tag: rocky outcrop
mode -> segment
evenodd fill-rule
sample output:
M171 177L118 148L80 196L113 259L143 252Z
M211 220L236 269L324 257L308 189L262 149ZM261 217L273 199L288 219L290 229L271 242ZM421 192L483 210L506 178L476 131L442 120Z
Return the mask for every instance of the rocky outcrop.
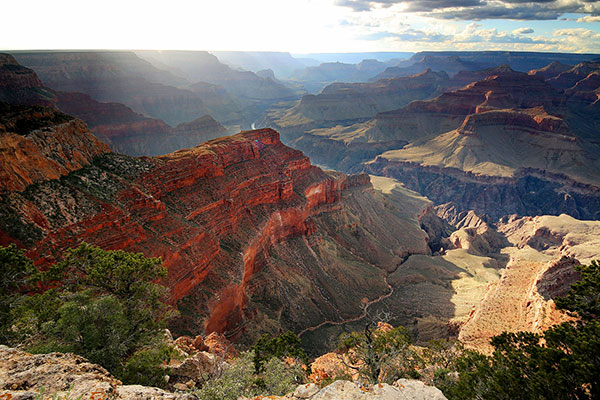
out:
M8 399L29 399L40 398L49 399L53 396L69 396L69 398L79 398L103 400L191 400L197 398L192 394L168 392L157 388L134 385L124 385L99 365L90 363L82 357L72 354L55 353L34 355L15 349L0 345L0 356L3 361L0 365L0 397ZM334 399L395 400L444 400L445 398L439 389L415 380L400 379L392 385L378 384L371 386L364 386L348 381L337 381L323 388L311 383L298 386L295 391L285 396L267 396L273 399L308 399L319 400ZM266 396L260 396L255 399L264 399Z
M421 201L404 211L402 203L410 198L400 192L384 194L373 189L367 175L346 176L340 173L326 173L310 164L309 159L300 152L283 146L276 131L264 129L210 141L199 146L152 159L109 154L94 160L92 165L69 175L67 179L46 181L25 194L12 192L4 196L0 231L2 243L19 242L27 246L29 255L42 264L59 258L64 250L83 241L109 249L123 249L162 257L169 272L165 282L171 290L171 301L179 306L183 318L174 326L179 332L224 332L228 337L253 341L252 335L270 327L299 330L327 320L335 321L360 314L360 298L378 298L387 291L385 275L396 267L407 254L428 253L427 234L421 230L416 217L421 211Z
M94 157L109 152L109 148L93 136L84 123L80 120L72 118L48 108L35 108L6 105L2 107L2 117L0 121L0 174L1 178L0 192L13 191L22 191L32 184L59 178L90 164Z
M538 69L534 69L528 72L530 75L539 76L545 80L553 78L571 69L573 67L570 65L563 64L557 61L555 61L542 68Z
M42 392L44 399L49 399L53 396L69 396L69 398L79 398L103 400L123 400L146 399L177 400L192 399L190 395L170 393L156 388L137 385L124 385L101 366L91 363L82 357L72 354L55 353L45 354L31 354L15 349L0 345L0 393L0 397L8 399L42 399Z
M352 382L341 380L336 381L329 385L321 389L316 385L311 383L299 386L294 392L284 396L260 396L253 399L258 400L267 398L271 399L314 400L423 400L445 400L446 398L440 390L432 386L428 386L417 380L400 379L392 385L384 383L366 386Z
M99 139L110 145L113 150L126 154L136 156L144 155L149 156L165 154L181 149L195 146L205 141L226 135L228 131L208 114L193 121L181 124L173 128L161 120L149 118L135 112L125 105L118 103L105 103L96 101L86 94L76 93L57 92L59 101L58 106L61 110L84 120Z
M34 71L21 65L9 54L0 53L0 102L5 102L13 104L32 105L55 107L56 103L56 96L52 91L45 87Z
M375 76L372 80L384 79L391 78L408 76L421 73L429 69L438 72L444 72L450 76L452 76L462 71L478 69L478 65L464 62L459 56L453 56L441 57L433 55L426 55L410 66L401 66L389 67L379 74Z

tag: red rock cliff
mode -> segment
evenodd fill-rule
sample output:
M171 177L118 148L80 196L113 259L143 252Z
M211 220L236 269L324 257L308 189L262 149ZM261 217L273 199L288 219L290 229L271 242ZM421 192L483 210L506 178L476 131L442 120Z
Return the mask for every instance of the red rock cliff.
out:
M275 130L263 129L214 140L195 147L152 159L109 154L96 160L93 165L70 175L68 180L52 181L41 185L26 198L15 192L5 199L7 211L20 222L8 224L0 219L0 241L25 243L38 264L59 258L65 249L84 241L106 248L140 251L149 256L161 256L169 272L165 282L171 290L171 300L179 306L183 317L176 327L183 332L220 331L236 338L252 324L258 329L303 328L327 320L335 320L358 315L361 297L375 298L386 292L385 271L393 270L407 253L428 253L426 234L416 224L409 226L378 192L374 192L366 175L348 177L342 174L329 174L311 165L309 159L300 152L284 146Z

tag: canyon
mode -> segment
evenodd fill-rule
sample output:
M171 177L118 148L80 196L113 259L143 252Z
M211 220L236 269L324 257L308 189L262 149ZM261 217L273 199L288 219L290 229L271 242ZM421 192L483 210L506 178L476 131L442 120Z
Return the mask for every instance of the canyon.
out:
M42 268L60 259L65 250L84 241L108 249L121 249L161 257L169 272L163 283L170 289L169 300L182 314L170 325L176 334L221 333L243 345L252 344L263 332L295 331L312 354L333 347L340 332L361 328L368 313L385 312L393 315L393 324L407 326L419 344L441 337L457 337L468 347L490 352L489 338L504 331L529 330L538 332L568 317L556 310L552 298L563 294L578 277L572 266L600 258L600 176L598 128L599 63L585 61L574 66L556 63L521 73L506 65L477 70L466 57L425 55L417 65L457 66L450 72L426 69L418 74L357 83L336 83L292 103L298 92L275 78L273 71L235 71L205 52L70 53L60 52L0 56L0 245L16 243ZM228 135L272 106L257 123L261 128Z
M425 195L438 204L451 202L462 211L474 210L495 219L509 214L530 215L567 213L577 218L595 219L599 217L599 165L597 130L597 63L585 62L566 69L555 64L543 70L544 76L536 70L527 73L514 71L508 65L485 70L460 72L450 79L440 79L436 90L443 92L433 99L415 100L399 109L365 112L361 115L355 104L361 104L361 96L375 96L362 84L347 84L346 92L325 89L315 111L300 113L311 98L306 96L295 106L287 110L274 110L262 124L278 127L287 143L304 151L317 163L345 171L370 173L399 179L409 188ZM348 115L335 111L338 104L354 102L353 114L364 119L347 120ZM422 75L400 78L415 84ZM560 78L563 84L552 84ZM332 93L327 102L325 93Z
M245 132L229 137L213 140L196 147L153 158L135 158L110 152L105 145L94 139L80 119L59 123L48 122L47 126L18 134L5 132L3 138L19 135L22 141L36 143L43 139L44 143L19 158L23 171L14 171L15 160L4 158L1 167L3 176L16 176L2 191L1 244L16 243L29 249L28 253L40 267L60 258L64 250L83 241L105 248L140 251L149 256L161 256L169 272L165 282L171 290L170 301L179 306L182 317L174 326L180 332L225 332L229 337L250 340L261 331L298 330L325 320L343 319L356 314L362 297L375 298L388 291L385 278L409 253L429 254L429 237L418 222L432 210L421 200L408 210L404 203L414 198L410 193L382 193L372 186L367 175L349 175L324 171L311 165L309 159L300 152L282 145L277 132L267 129ZM43 152L59 139L70 146L70 152ZM72 153L85 155L77 165L68 164Z

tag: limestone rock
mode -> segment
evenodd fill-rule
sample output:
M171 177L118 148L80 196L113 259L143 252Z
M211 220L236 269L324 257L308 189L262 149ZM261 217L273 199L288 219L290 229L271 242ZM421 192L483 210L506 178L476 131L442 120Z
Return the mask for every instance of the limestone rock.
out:
M413 380L401 379L390 385L385 383L377 384L370 386L363 386L357 383L343 380L338 380L319 390L317 386L313 384L301 385L294 392L284 396L258 396L253 400L268 399L313 400L445 400L446 398L439 389L426 385L419 381Z
M79 398L97 400L183 400L192 399L190 395L172 393L156 388L137 385L124 385L101 366L91 363L83 357L68 353L31 354L12 348L0 345L0 396L9 395L8 399L36 399L43 389L44 399L50 399L52 395L65 396L69 395L69 399Z
M438 400L442 400L446 399L442 392L438 389L434 387L426 386L423 382L416 380L400 379L394 383L394 387L398 388L403 395L408 399L417 399Z

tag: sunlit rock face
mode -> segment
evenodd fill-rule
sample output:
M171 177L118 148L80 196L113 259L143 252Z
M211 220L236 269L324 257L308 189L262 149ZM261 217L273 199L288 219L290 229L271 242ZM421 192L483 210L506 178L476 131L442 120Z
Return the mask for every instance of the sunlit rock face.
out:
M94 157L109 152L109 147L94 137L83 122L49 108L41 107L12 106L0 103L0 175L2 179L0 185L0 192L25 190L29 185L61 177L90 164Z

